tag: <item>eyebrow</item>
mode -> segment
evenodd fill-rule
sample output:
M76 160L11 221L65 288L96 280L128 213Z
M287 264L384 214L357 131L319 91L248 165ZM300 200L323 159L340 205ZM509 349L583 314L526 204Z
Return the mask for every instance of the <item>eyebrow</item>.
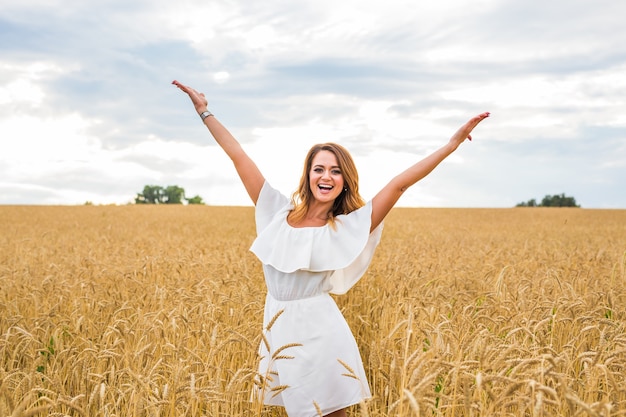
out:
M317 164L312 167L312 168L316 168L318 167L325 168L325 165ZM337 165L329 167L332 169L335 168L339 169L341 168Z

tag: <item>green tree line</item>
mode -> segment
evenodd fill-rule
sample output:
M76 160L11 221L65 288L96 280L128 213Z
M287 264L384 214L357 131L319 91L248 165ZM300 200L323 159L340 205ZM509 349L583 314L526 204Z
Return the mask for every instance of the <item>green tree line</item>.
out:
M581 207L576 202L575 198L567 196L563 193L561 194L547 195L538 203L535 199L531 199L526 202L517 203L516 207Z
M185 201L189 204L204 204L202 197L198 195L190 198L186 198L184 188L174 185L164 187L156 185L145 185L142 193L137 193L135 200L135 204L181 204Z

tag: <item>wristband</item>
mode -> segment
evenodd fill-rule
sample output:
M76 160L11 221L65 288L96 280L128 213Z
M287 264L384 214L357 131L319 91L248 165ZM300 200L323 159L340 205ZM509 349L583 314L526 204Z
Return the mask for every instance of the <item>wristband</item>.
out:
M213 114L209 111L208 110L201 113L200 114L201 119L203 120L210 116L213 116Z

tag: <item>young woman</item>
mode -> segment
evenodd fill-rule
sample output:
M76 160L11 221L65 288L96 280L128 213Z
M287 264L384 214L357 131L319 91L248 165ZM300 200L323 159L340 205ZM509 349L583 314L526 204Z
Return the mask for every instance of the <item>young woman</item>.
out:
M466 139L471 139L470 133L490 113L483 113L472 118L455 133L446 145L396 176L371 201L365 202L359 194L357 170L348 151L340 145L329 143L312 146L306 157L303 173L297 190L290 199L271 187L257 167L230 133L208 110L205 95L174 80L175 85L189 96L196 110L216 141L231 159L256 209L255 214L257 236L250 250L262 261L267 289L264 317L264 334L259 350L262 358L259 365L258 392L265 404L283 406L290 417L346 416L346 408L371 396L358 348L350 329L330 294L344 294L359 280L369 265L381 236L383 219L407 189L428 174Z

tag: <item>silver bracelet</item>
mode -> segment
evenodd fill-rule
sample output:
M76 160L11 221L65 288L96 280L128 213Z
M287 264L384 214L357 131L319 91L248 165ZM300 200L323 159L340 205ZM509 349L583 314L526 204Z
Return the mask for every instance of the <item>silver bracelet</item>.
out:
M203 112L200 115L201 119L203 120L210 116L213 116L213 114L209 111L208 110Z

